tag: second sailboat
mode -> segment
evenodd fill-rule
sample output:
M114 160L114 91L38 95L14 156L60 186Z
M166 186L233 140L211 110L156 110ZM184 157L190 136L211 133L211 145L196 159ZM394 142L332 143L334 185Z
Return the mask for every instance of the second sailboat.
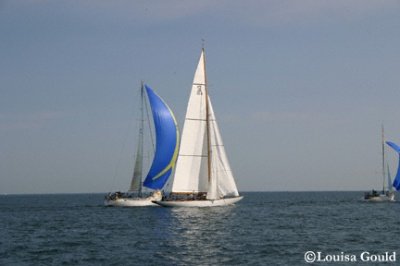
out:
M204 49L202 49L198 65L195 73L185 119L182 135L181 143L175 173L173 177L172 184L168 187L169 193L159 201L155 201L158 205L169 207L208 207L230 205L235 203L244 198L239 195L236 185L227 157L209 95L208 90Z

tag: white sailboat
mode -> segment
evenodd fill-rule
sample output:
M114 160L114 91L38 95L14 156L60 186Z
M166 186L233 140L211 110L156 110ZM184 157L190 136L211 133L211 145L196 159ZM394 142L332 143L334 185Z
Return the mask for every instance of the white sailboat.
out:
M141 104L140 109L141 113L139 129L138 142L134 170L129 190L127 193L116 192L108 194L105 198L104 205L109 206L133 207L146 206L159 206L152 201L162 200L162 194L161 189L163 188L174 168L178 152L179 142L179 134L175 118L171 110L161 98L148 86L141 84ZM156 152L154 156L153 161L144 183L142 183L143 173L144 117L144 112L145 94L146 94L150 104L152 112L156 134ZM143 192L143 186L148 188L154 190L151 194L146 196Z
M154 201L159 205L167 207L206 207L230 205L235 203L244 198L239 195L231 169L228 161L211 102L208 93L205 58L204 48L203 47L194 77L183 129L181 143L174 176L167 195L160 201Z
M385 202L394 201L395 199L395 195L392 188L392 184L388 165L387 167L388 169L388 174L386 177L385 168L385 143L384 128L382 124L382 179L382 191L379 191L373 190L370 192L366 192L364 195L364 199L365 201L374 202ZM387 182L388 185L386 189L385 184Z

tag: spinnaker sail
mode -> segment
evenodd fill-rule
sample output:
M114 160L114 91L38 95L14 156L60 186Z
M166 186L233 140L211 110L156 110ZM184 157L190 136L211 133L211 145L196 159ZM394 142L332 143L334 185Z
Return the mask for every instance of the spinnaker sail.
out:
M399 157L399 161L397 173L393 182L393 187L397 188L396 189L396 190L400 190L400 147L396 144L392 142L388 141L386 141L386 144L390 146L392 148L398 153Z
M153 116L154 125L156 134L156 146L155 153L152 164L143 185L152 189L162 189L174 169L179 147L179 133L176 120L171 110L168 106L149 86L145 85L146 90L151 108Z

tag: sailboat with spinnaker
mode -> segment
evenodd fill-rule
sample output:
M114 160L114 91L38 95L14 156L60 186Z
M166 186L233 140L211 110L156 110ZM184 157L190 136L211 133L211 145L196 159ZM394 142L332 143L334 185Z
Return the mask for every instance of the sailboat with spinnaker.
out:
M104 205L109 206L136 207L141 206L159 206L152 201L162 200L162 189L173 171L177 157L179 145L179 132L176 120L173 113L166 103L148 86L142 83L140 92L141 96L141 104L140 108L141 112L138 140L138 144L136 152L134 170L129 191L125 193L118 192L110 193L105 197ZM143 181L143 171L144 119L144 106L146 102L146 95L151 108L156 138L156 145L155 152L151 166L144 181ZM146 196L143 192L143 186L152 190L151 194Z
M395 199L395 195L392 188L393 184L392 185L388 164L387 166L388 172L387 170L387 175L386 177L385 168L385 143L384 128L382 124L382 136L381 140L382 152L382 189L381 191L373 190L370 192L366 192L364 195L364 200L370 202L385 202L394 201ZM387 189L386 186L386 181L387 183Z

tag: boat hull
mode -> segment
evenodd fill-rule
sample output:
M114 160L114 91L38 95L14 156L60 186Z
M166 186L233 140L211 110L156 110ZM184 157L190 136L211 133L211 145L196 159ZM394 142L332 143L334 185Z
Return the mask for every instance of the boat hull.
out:
M169 201L153 201L157 204L164 207L214 207L232 205L244 198L242 197L244 196L238 196L240 197L229 198L214 200L195 200Z
M160 206L152 202L155 199L151 199L143 198L144 199L138 198L118 198L120 199L109 200L105 200L104 203L105 206L114 207L134 207L153 206L155 207Z
M394 194L388 194L390 195L382 194L378 194L380 195L372 196L367 197L369 198L364 198L365 201L370 202L394 202L395 200Z
M150 196L145 198L141 198L135 197L137 198L123 197L116 197L114 198L106 197L104 204L105 206L116 207L134 207L155 206L155 207L159 206L152 201L157 201L162 199L162 195L161 191L157 190Z

